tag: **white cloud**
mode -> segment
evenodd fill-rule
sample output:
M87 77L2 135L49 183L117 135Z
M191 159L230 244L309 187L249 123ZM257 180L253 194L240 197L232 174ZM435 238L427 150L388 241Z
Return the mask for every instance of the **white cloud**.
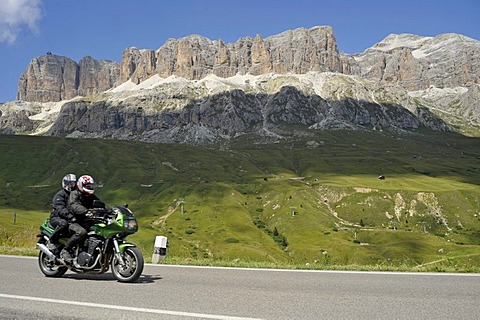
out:
M4 42L11 43L15 42L17 36L24 26L33 31L37 31L37 24L42 16L41 4L42 0L0 0L0 43Z

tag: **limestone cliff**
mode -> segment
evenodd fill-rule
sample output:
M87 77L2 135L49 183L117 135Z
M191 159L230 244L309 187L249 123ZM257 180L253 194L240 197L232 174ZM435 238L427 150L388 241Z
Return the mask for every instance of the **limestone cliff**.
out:
M416 35L406 34L397 35L393 34L362 53L351 56L348 60L350 74L358 75L371 80L378 81L384 86L399 85L408 90L417 90L426 89L432 86L440 88L452 88L462 86L468 86L474 83L480 83L480 41L456 34L444 34L434 37L421 37Z
M17 94L17 100L36 102L53 102L70 99L79 96L86 96L102 92L119 84L120 67L117 63L106 60L96 60L88 56L83 58L78 64L74 61L68 58L52 54L48 54L36 58L32 60L24 74L20 77Z
M316 27L309 29L301 28L265 38L260 35L242 38L232 44L195 35L166 41L158 50L131 48L124 50L121 63L85 57L78 63L68 58L50 54L33 59L20 79L17 101L0 104L0 134L31 134L197 144L222 144L246 134L274 141L294 132L323 129L384 130L396 132L418 132L425 128L443 131L454 131L473 136L480 136L480 42L460 35L446 34L433 37L410 35L391 35L364 52L352 55L340 54L331 27Z
M440 88L449 88L480 83L480 41L456 34L444 34L434 37L425 37L408 34L397 35L393 34L361 53L352 55L340 53L331 27L324 26L307 29L303 28L288 31L262 39L261 34L253 38L249 37L241 38L234 43L226 43L221 40L213 41L199 35L192 35L178 39L169 39L157 50L132 47L124 50L120 64L110 61L98 61L90 57L83 58L78 64L69 58L52 55L43 56L33 59L20 79L17 96L18 100L42 102L67 100L79 95L85 96L102 92L129 80L137 85L156 74L164 78L174 75L190 80L199 80L210 74L225 78L240 74L258 75L271 73L280 74L304 74L311 71L322 72L333 72L360 76L367 79L380 82L384 86L399 85L408 90L422 90L434 86Z
M238 73L257 75L271 73L283 74L288 73L304 74L309 71L319 71L342 72L340 57L332 29L328 27L317 27L310 29L301 28L289 31L263 39L259 34L255 38L245 37L232 44L225 44L222 40L214 41L198 35L193 35L179 39L170 39L154 53L152 50L140 50L134 47L126 49L122 56L122 71L121 78L123 82L129 79L138 84L155 74L165 77L174 75L191 80L199 80L211 73L221 77L229 77Z

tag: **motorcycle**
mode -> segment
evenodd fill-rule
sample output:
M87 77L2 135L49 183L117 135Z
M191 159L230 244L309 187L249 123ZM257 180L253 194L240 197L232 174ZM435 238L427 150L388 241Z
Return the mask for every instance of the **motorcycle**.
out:
M110 266L115 278L120 282L135 282L140 276L144 267L144 259L142 253L133 243L126 241L126 237L138 231L138 224L134 215L127 205L123 206L116 206L111 209L106 209L103 202L95 199L93 208L87 215L91 226L87 231L87 235L84 241L74 248L74 261L68 262L60 258L60 253L68 239L68 235L60 235L59 245L55 246L49 241L55 228L51 226L47 218L40 227L40 233L38 237L37 246L40 250L38 260L40 269L46 277L62 277L68 270L78 273L102 274L108 271Z

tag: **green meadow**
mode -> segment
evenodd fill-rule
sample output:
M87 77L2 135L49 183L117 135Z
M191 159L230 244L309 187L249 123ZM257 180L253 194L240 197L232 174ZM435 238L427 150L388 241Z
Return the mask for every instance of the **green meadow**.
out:
M96 194L111 206L128 204L139 220L140 230L129 239L139 245L148 263L151 257L155 235L167 235L169 243L168 254L163 263L278 268L460 272L480 272L480 139L450 133L392 134L384 132L358 131L303 131L277 142L263 143L254 137L242 136L220 150L212 148L137 142L0 135L0 254L36 255L35 236L42 221L48 217L52 198L59 189L61 179L66 173L91 174L99 185Z

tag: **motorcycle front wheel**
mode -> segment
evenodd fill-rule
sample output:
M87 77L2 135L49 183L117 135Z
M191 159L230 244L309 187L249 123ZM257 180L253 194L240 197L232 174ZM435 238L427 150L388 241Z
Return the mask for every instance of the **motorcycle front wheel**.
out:
M58 265L54 259L52 259L47 255L44 252L40 251L38 259L40 269L45 276L50 277L60 277L64 275L68 269L67 267L60 265Z
M120 282L133 282L137 280L140 276L143 271L144 265L144 261L143 256L141 252L138 248L134 247L129 247L124 249L122 257L125 263L123 266L118 260L116 255L113 256L111 264L113 276Z

